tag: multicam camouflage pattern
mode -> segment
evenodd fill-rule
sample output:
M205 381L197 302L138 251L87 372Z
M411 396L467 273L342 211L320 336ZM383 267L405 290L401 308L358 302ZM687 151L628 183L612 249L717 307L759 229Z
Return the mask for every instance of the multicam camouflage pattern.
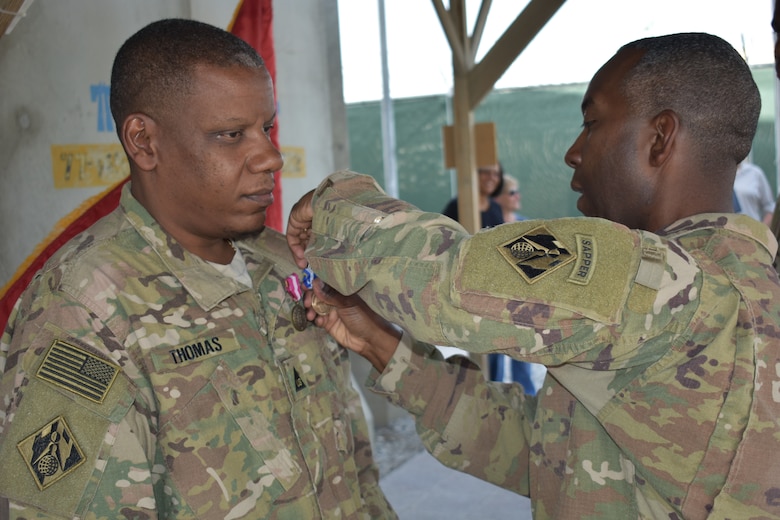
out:
M426 447L444 464L530 497L536 519L719 518L780 518L780 377L780 282L771 264L778 244L766 227L745 216L709 213L677 222L659 234L631 230L606 220L579 218L506 224L468 236L463 228L438 214L425 213L385 196L370 178L341 171L327 179L314 194L313 241L306 256L317 275L343 293L358 293L376 310L420 340L479 353L501 351L519 359L546 364L549 375L536 398L523 395L520 386L486 382L477 366L464 357L436 363L434 347L405 340L382 375L374 373L373 388L414 414ZM502 254L504 244L519 244L515 256Z
M313 324L300 333L290 324L293 302L285 290L284 277L296 270L283 237L269 228L257 239L238 242L256 289L252 290L217 272L213 267L185 251L162 230L125 188L120 208L66 245L44 268L21 299L1 340L0 491L11 500L11 517L111 519L194 518L233 519L396 518L380 489L359 396L351 385L347 352ZM41 377L40 366L55 341L66 357L81 354L91 362L86 374L59 385ZM85 457L78 466L73 461L74 445ZM101 379L107 391L91 388ZM84 398L87 391L101 399ZM113 366L118 376L110 381Z

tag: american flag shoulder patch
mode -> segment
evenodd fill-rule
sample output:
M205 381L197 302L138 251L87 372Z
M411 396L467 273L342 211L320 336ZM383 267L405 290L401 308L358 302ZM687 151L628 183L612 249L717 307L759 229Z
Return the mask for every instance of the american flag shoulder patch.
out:
M85 350L60 340L55 340L49 349L36 375L40 378L68 391L97 403L102 403L114 382L119 371L119 367L103 360Z

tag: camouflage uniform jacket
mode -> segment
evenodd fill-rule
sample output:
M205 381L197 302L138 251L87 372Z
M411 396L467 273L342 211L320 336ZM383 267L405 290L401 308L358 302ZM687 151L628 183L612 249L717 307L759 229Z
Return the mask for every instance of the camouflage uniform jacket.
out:
M236 243L245 258L255 289L243 286L187 252L161 228L130 193L126 186L119 208L63 247L42 269L18 303L2 337L0 364L0 494L10 498L12 517L111 519L194 518L205 519L396 518L380 489L360 400L351 383L347 352L315 325L298 332L290 321L294 301L285 289L284 277L296 270L283 236L268 228L256 239Z
M314 192L313 240L306 251L310 265L322 279L344 293L358 292L373 308L421 341L437 345L451 345L477 353L501 351L519 359L546 364L549 374L537 398L525 397L518 386L485 383L480 371L466 359L435 363L430 345L401 346L374 385L415 415L426 447L445 464L530 497L536 519L719 518L780 518L780 385L780 282L771 264L778 244L765 226L747 217L731 214L705 214L679 221L657 234L632 230L599 218L570 218L507 224L469 235L457 223L385 196L370 177L338 171Z

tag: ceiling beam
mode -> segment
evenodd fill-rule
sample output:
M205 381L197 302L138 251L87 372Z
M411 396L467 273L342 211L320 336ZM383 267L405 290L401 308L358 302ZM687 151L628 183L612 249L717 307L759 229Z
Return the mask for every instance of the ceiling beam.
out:
M470 62L473 64L476 60L476 55L479 47L489 11L491 6L492 0L483 0L481 4L480 8L470 39Z
M493 89L495 84L519 55L536 35L563 4L566 0L531 0L526 7L493 46L483 59L470 70L469 77L469 104L474 109L488 93Z
M449 9L445 8L443 0L431 0L452 50L453 74L453 97L452 101L454 154L457 179L457 189L459 221L469 232L474 233L481 227L476 170L476 151L473 110L494 86L496 82L538 32L566 0L531 0L479 63L475 65L476 55L484 30L492 0L483 0L471 35L467 33L465 0L451 0Z
M6 32L9 26L19 17L24 16L25 13L22 9L25 0L0 0L0 37L2 37Z
M471 68L467 60L467 54L464 47L464 43L461 37L455 21L452 15L444 6L442 0L433 0L433 4L451 49L453 65L454 69L460 72L465 72Z

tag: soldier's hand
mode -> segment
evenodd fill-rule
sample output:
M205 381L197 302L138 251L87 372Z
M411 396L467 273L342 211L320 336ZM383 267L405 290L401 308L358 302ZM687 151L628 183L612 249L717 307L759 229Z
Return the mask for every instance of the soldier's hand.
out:
M307 306L311 305L311 298L316 298L332 307L327 314L311 316L313 310L309 310L309 318L314 320L315 324L326 329L339 344L363 356L379 371L383 371L396 349L401 337L401 331L392 324L371 310L358 295L344 296L326 285L319 279L315 279L312 294L307 295Z
M304 195L293 207L289 215L286 234L287 242L296 263L301 268L305 268L308 264L304 256L305 250L311 235L311 226L313 218L312 200L313 194L313 190Z

